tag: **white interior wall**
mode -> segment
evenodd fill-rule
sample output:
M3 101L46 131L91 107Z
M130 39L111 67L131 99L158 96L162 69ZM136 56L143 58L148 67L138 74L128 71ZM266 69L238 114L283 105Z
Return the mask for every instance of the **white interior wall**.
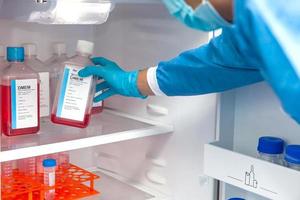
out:
M116 96L107 101L105 105L122 111L152 119L174 124L176 130L172 135L154 137L97 147L99 153L98 166L129 177L135 181L139 181L162 192L169 194L175 200L187 199L192 200L204 199L209 200L214 199L213 182L203 177L203 144L215 140L215 125L217 96L213 95L190 97L150 97L145 100L132 99ZM126 4L116 6L107 23L96 28L96 34L97 54L112 59L128 70L140 69L157 65L158 61L167 60L176 56L182 51L194 48L208 41L208 34L188 29L172 18L162 4L150 4L146 5L138 4ZM147 105L154 105L168 111L168 115L154 115L147 111ZM153 178L162 182L158 183L147 178L147 174Z
M270 87L270 86L264 83L254 85L236 91L235 123L235 135L234 146L237 151L255 156L258 138L261 136L267 135L279 137L283 138L288 144L300 144L300 126L285 113L282 109L279 100Z
M38 57L43 60L44 60L50 57L52 53L52 42L65 42L67 45L67 51L69 55L74 55L76 46L77 39L81 39L93 41L94 39L94 26L66 25L67 26L59 25L42 25L31 23L27 23L19 22L4 20L0 20L0 43L7 46L14 45L19 45L23 43L28 43L32 42L37 44L38 48Z

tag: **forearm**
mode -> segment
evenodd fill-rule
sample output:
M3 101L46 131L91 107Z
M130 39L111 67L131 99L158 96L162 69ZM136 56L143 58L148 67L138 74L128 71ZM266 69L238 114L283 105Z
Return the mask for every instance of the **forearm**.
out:
M257 70L256 66L261 66L262 64L259 59L250 55L245 56L242 52L236 49L237 48L231 41L232 35L225 30L224 31L223 35L213 40L208 44L193 50L188 51L169 61L159 63L157 67L150 68L146 70L141 70L138 80L138 86L141 93L148 96L153 94L157 95L178 96L197 95L223 91L239 87L258 82L263 80L259 70Z

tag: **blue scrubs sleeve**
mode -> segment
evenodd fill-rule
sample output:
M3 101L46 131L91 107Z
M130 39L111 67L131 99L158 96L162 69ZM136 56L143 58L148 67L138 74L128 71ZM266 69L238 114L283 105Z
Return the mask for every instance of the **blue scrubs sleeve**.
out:
M242 49L238 49L231 39L232 29L224 29L222 35L214 39L206 45L200 47L183 53L177 57L169 61L159 63L156 74L159 87L167 96L185 96L205 94L209 93L220 92L258 82L263 80L259 70L256 67L261 63L255 59L251 60L245 60ZM251 58L251 54L247 56Z

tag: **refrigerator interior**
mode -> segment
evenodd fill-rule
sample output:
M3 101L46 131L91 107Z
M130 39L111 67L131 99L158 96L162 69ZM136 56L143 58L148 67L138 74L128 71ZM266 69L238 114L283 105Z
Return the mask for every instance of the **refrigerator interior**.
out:
M145 100L133 99L116 96L105 102L106 109L103 114L96 115L87 129L78 129L54 125L49 122L43 122L40 134L9 138L2 136L1 140L2 148L0 157L1 161L13 160L64 151L71 151L71 162L81 167L99 173L102 178L98 181L96 185L102 193L99 199L108 200L141 200L145 199L174 200L183 200L214 199L216 195L216 186L214 180L203 174L203 158L204 144L214 141L216 137L215 132L216 124L218 95L214 94L190 97L150 97ZM157 65L158 61L171 59L184 50L194 48L208 41L209 34L188 29L172 18L161 3L147 3L117 4L105 24L99 25L43 25L5 20L0 20L0 43L6 45L16 45L26 42L35 42L38 46L38 57L43 60L51 56L51 42L66 42L68 54L73 56L77 39L83 39L95 42L95 56L103 56L114 60L127 70L140 69Z

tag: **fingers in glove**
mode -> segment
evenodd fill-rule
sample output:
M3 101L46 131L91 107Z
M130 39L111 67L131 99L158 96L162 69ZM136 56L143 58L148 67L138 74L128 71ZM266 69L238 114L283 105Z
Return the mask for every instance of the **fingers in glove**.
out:
M116 92L111 89L109 89L107 90L101 94L94 98L94 102L96 102L96 103L104 100L112 96L117 94Z
M110 87L110 86L105 80L104 82L97 84L96 88L96 92L97 92L111 88Z
M78 72L78 75L81 77L88 77L94 75L98 76L99 77L104 77L105 71L106 70L102 68L104 67L96 66L88 66Z

